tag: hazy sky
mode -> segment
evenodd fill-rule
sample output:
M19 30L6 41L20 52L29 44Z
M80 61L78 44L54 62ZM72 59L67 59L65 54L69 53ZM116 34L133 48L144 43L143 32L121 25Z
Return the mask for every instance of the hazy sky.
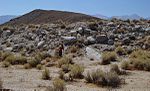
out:
M150 15L150 10L149 12L150 6L150 0L0 0L0 15L21 15L26 13L35 9L39 9L54 10L61 10L68 11L79 12L89 14L100 14L108 16L115 16L124 15L137 14L144 17L149 17Z

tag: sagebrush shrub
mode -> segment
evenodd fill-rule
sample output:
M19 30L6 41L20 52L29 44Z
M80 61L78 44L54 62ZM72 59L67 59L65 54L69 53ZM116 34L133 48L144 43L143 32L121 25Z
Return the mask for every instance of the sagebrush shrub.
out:
M121 72L117 64L112 64L111 67L110 71L115 72L118 74L122 73Z
M115 49L115 50L118 55L125 55L126 53L124 49L120 46Z
M101 64L104 65L110 64L111 61L117 61L117 57L115 52L104 52L102 55L102 60Z
M121 84L121 80L117 74L115 73L117 72L111 72L111 71L107 73L103 72L103 71L98 69L98 70L90 72L87 72L86 76L85 74L85 80L90 83L93 83L99 86L104 86L117 87Z
M42 73L42 79L45 80L50 80L50 72L46 67L45 69Z
M73 62L71 58L66 56L63 57L59 60L57 66L58 64L59 69L62 65L67 64L73 64Z
M36 58L30 58L28 62L29 63L31 67L36 67L39 63L40 65L40 61L35 59Z
M121 68L125 70L128 70L129 69L129 65L130 65L129 61L123 61L121 64Z
M71 67L70 75L71 74L73 78L82 78L84 76L82 75L84 71L84 67L80 65L76 65L78 64L74 65Z
M6 61L5 60L2 64L2 67L6 68L10 66L10 63Z
M15 55L11 55L7 57L7 59L6 57L4 61L8 62L13 65L16 64L23 64L27 63L27 61L26 57L20 55L18 56Z
M39 64L35 67L39 70L43 69L42 68L42 65L40 64Z
M53 90L56 91L65 91L66 88L65 83L64 81L58 78L55 78L53 82Z

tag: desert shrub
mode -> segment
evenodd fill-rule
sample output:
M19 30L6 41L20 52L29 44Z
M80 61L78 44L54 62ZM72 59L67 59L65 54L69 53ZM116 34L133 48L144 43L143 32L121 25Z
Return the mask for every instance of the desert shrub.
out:
M65 86L65 82L62 80L58 78L55 78L53 82L53 90L56 91L65 91L66 87Z
M142 56L146 56L143 50L135 50L137 51L133 51L129 56L129 58L142 58ZM143 55L143 53L144 53L144 54Z
M40 65L40 61L35 59L36 58L30 58L28 62L29 63L31 67L36 67L39 63Z
M73 46L69 47L68 51L70 52L68 53L75 53L80 49L76 46Z
M41 61L46 58L50 56L46 53L44 52L41 53L37 53L35 56L35 59L39 61Z
M139 50L137 51L133 51L135 52L131 53L130 57L130 61L133 65L135 69L136 68L140 70L144 70L144 69L149 71L150 69L150 64L149 66L150 62L150 52L148 51Z
M73 64L73 62L71 58L66 56L62 57L58 62L58 67L60 67L65 64Z
M8 62L13 65L16 64L23 64L27 63L27 61L26 57L20 55L18 56L15 55L11 55L7 57L7 59L6 57L4 61Z
M64 77L65 73L63 71L59 71L59 77L60 79L64 79Z
M118 55L125 55L126 53L124 49L120 46L115 49L117 50L115 50Z
M128 70L129 69L129 65L130 65L129 61L123 61L121 64L121 68L125 70Z
M3 87L3 82L0 78L0 89L4 88Z
M3 62L8 56L14 55L12 53L8 52L1 52L1 57Z
M43 69L42 68L42 65L40 64L39 64L35 67L39 70Z
M5 60L2 64L2 67L6 68L10 66L10 63L6 61Z
M89 72L86 74L85 79L87 82L97 84L95 85L101 86L105 86L116 87L120 85L121 83L121 79L119 77L116 73L117 72L111 72L111 71L107 73L104 72L98 69L95 71L90 72L92 73Z
M30 69L31 67L29 63L25 64L24 65L24 69Z
M112 72L116 72L117 74L121 74L121 72L117 64L112 64L111 67L110 71Z
M82 73L84 72L84 67L76 64L77 65L72 65L70 73L71 74L73 78L82 78L83 77Z
M45 80L49 80L50 78L50 71L49 70L45 68L45 69L42 73L42 79Z
M102 55L102 60L101 64L104 65L110 64L111 61L116 61L117 59L116 53L114 52L104 52Z
M94 70L91 72L87 72L87 73L84 78L85 78L85 80L89 83L99 84L98 83L98 81L103 79L104 77L104 72L102 70L98 69L96 71Z
M68 73L71 69L71 64L65 64L61 66L62 70L66 73Z
M133 52L132 52L129 57L130 66L128 67L132 68L131 67L135 69L140 70L150 71L150 52L148 51L141 50L137 50Z
M107 86L116 87L117 87L121 84L121 80L118 75L114 72L108 72L107 74L106 72L106 77L105 77L107 84Z

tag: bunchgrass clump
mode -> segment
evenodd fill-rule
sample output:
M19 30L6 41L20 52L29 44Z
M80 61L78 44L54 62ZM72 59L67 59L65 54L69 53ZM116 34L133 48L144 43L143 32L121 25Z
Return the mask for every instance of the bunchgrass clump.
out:
M102 55L102 60L101 64L104 65L110 64L110 62L117 61L117 56L115 52L104 52Z
M141 70L150 71L150 52L149 51L141 50L137 50L133 52L129 55L129 61L127 62L123 62L122 64L122 68L125 69L135 69L133 70L137 69L135 70Z
M121 72L117 64L112 64L111 67L110 71L112 72L116 72L117 74L121 74Z
M125 70L128 70L130 65L129 61L123 61L121 64L121 68Z
M107 86L112 87L117 87L121 84L121 80L117 74L116 72L111 72L111 71L107 73L106 73L101 70L97 69L96 71L88 72L87 73L85 77L85 80L89 83L93 83L99 86L106 86L109 87Z
M39 63L40 65L40 61L33 57L34 58L30 58L28 62L29 63L31 67L36 67Z
M26 57L20 55L16 56L18 55L10 55L6 57L4 61L8 62L13 65L18 64L23 64L27 63L27 61Z
M118 46L115 50L117 54L121 56L121 55L125 55L126 54L125 49L124 49L120 46Z
M83 77L84 67L80 65L79 65L75 64L77 65L72 65L70 73L71 74L73 78L82 78Z
M42 79L45 80L50 80L51 76L50 78L50 72L46 67L45 69L42 73Z
M66 56L63 57L59 60L57 66L58 64L59 69L62 65L67 64L73 64L73 62L71 58Z
M39 70L43 69L42 68L42 65L40 64L39 64L35 67Z
M2 64L2 67L6 68L10 66L10 63L6 61L5 60Z
M65 82L62 80L58 78L55 78L53 82L53 90L56 91L65 91L66 89Z

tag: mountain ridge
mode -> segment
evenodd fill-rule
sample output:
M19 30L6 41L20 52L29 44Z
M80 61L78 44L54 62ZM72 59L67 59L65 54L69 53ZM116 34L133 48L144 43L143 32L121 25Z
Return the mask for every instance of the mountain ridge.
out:
M10 20L10 21L5 23L5 24L12 25L27 24L40 24L51 23L55 23L59 21L70 23L85 21L90 20L96 19L94 20L99 20L99 18L84 14L80 13L77 13L65 11L51 10L45 10L37 9L35 10L34 10L28 13L14 19Z
M18 16L16 15L3 15L1 16L0 17L0 24L2 24L11 20L12 19L16 18Z

